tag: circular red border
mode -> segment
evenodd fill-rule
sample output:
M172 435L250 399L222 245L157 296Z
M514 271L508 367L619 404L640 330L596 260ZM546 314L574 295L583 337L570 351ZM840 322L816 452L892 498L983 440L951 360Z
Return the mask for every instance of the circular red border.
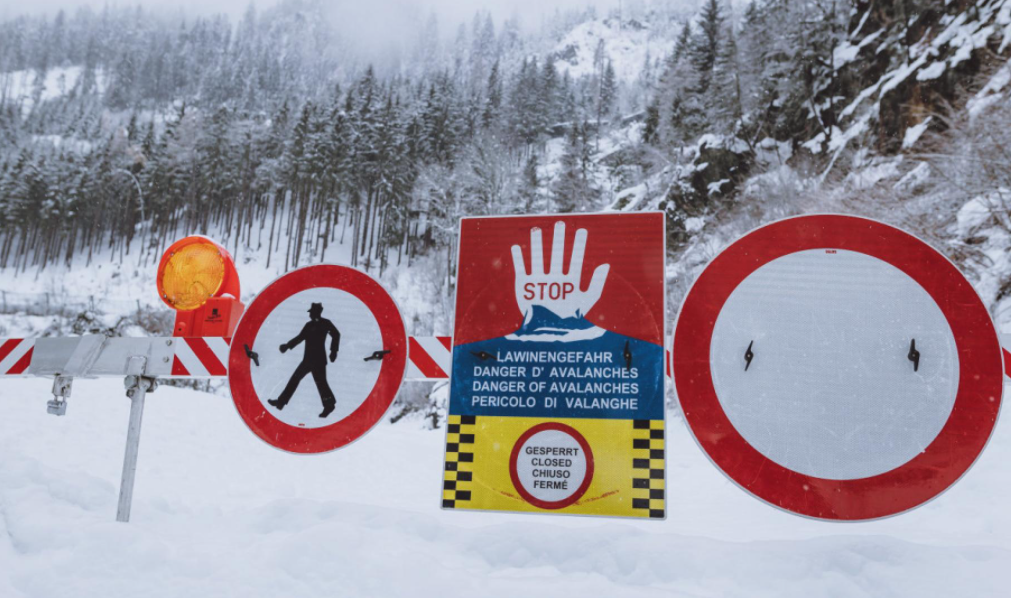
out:
M717 256L698 277L682 303L673 337L671 365L679 401L692 434L709 458L738 485L766 502L801 515L833 520L865 520L889 516L917 507L944 491L964 474L983 450L996 423L1003 389L1003 357L997 334L987 310L969 282L947 258L922 241L899 229L865 218L836 215L816 215L778 221L748 233ZM724 412L715 391L710 368L710 343L717 317L733 290L755 270L775 259L796 252L814 249L842 249L863 253L889 263L914 279L933 298L949 323L955 339L959 363L959 384L952 412L940 433L922 453L900 467L873 477L849 480L830 480L808 476L780 466L757 451L735 429Z
M557 422L546 422L534 426L523 433L514 445L509 461L510 476L514 486L524 500L535 506L544 509L557 510L574 504L587 492L594 473L594 463L593 454L588 442L577 430L565 424ZM561 501L544 501L533 496L524 488L519 478L517 463L520 449L529 438L538 433L549 430L554 430L563 432L573 437L584 451L586 462L586 472L583 481L573 494Z
M314 265L292 271L269 284L250 304L238 324L230 344L228 378L233 401L242 419L257 436L274 447L293 453L317 453L331 451L346 445L362 436L376 424L392 403L404 377L407 359L407 334L401 314L394 300L378 282L367 274L350 267L335 265ZM336 288L352 294L365 303L378 323L383 341L383 349L391 351L381 362L379 377L369 396L357 409L345 418L325 427L310 429L291 426L278 419L264 407L257 396L251 380L250 361L243 350L245 345L252 347L257 333L268 315L285 299L299 292L313 288Z

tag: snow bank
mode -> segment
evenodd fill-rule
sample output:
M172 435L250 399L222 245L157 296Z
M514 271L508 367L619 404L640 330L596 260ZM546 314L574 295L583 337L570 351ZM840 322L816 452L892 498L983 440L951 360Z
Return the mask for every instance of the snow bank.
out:
M438 510L443 435L407 423L381 425L366 438L337 453L312 457L287 455L266 446L247 431L225 398L165 386L150 396L145 418L132 524L113 522L128 408L120 380L76 381L67 418L46 416L47 380L13 380L0 382L0 595L37 597L282 596L705 596L830 596L1002 595L1011 558L1011 515L1006 508L1011 437L999 426L986 454L955 488L913 513L869 524L828 524L786 514L748 497L708 463L677 418L669 422L669 519L665 522L446 512Z

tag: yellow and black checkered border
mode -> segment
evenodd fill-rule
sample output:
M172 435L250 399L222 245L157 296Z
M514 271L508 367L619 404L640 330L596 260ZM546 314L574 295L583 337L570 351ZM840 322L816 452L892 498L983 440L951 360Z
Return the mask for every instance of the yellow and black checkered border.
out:
M474 469L474 443L476 427L476 416L450 415L447 423L446 456L443 483L443 497L442 504L443 508L456 508L458 503L472 500Z
M559 421L571 425L585 435L593 448L601 450L589 500L582 499L573 505L551 513L627 517L663 520L666 514L665 503L665 423L664 419L642 420L546 419L540 418L452 415L448 420L446 456L443 482L442 505L445 509L520 512L545 512L515 495L508 471L508 456L515 440L525 430L543 421Z
M633 473L632 508L638 510L647 510L649 517L663 519L665 515L665 433L664 420L633 420L633 435L632 460Z

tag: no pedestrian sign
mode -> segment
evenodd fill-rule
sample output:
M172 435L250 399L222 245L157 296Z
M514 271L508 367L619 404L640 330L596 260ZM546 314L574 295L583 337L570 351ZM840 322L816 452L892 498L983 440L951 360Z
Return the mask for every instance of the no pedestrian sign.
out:
M371 276L347 266L319 265L294 270L271 283L255 298L240 320L231 343L228 374L233 400L241 417L256 435L273 446L289 452L316 453L338 449L365 434L386 413L402 383L407 362L407 338L403 319L392 297Z
M664 217L662 213L473 218L461 220L452 377L442 503L444 508L563 513L661 518L665 517L664 390Z

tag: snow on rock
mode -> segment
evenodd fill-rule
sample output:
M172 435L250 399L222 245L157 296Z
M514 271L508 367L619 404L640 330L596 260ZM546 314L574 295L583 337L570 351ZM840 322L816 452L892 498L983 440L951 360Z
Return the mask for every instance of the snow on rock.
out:
M635 211L643 200L648 196L647 184L643 183L620 191L616 195L615 201L608 207L608 210L625 211Z
M690 217L685 219L684 224L686 230L690 233L699 232L705 225L705 219L701 217Z
M933 117L929 115L925 120L918 124L906 129L902 145L903 149L911 148L919 139L927 129Z
M706 133L699 138L696 144L699 153L705 148L717 148L729 150L739 154L748 152L750 149L745 141L735 136L726 136Z
M929 179L931 171L930 167L926 162L922 162L903 176L893 187L898 190L911 190L925 182Z
M999 40L1003 49L1011 40L1011 0L981 0L971 9L961 10L954 14L943 14L939 19L936 27L923 34L922 39L908 48L907 52L893 56L892 63L876 81L870 82L839 114L840 128L848 132L840 138L833 131L832 138L844 145L852 138L851 132L863 132L886 109L889 117L895 117L896 106L889 103L889 94L911 79L922 82L930 82L941 78L949 70L970 59L975 53L984 49L989 40ZM862 37L862 24L836 50L834 58L840 68L859 60L860 49L874 40L884 40L875 51L879 53L888 51L892 40L878 32ZM998 74L991 89L981 91L969 109L979 109L998 101L993 95L1007 84ZM816 154L822 150L826 139L825 133L820 132L803 145ZM906 148L913 144L923 131L914 127L915 131L906 133Z
M917 73L916 81L924 81L936 79L944 73L946 69L946 63L942 61L931 63L931 64Z
M1000 9L995 21L1003 27L1002 37L1002 41L998 51L999 53L1003 54L1006 49L1011 43L1011 3L1005 3Z
M870 164L856 169L847 175L845 181L854 189L868 189L879 183L880 181L893 178L898 175L898 167L902 160L901 156L894 159L887 159L875 160Z
M955 53L949 61L950 66L954 67L970 58L972 51L984 47L989 37L995 33L995 29L992 25L988 25L977 30L973 31L965 29L960 29L956 38L952 40L952 44L958 47Z
M834 64L836 68L840 68L856 59L861 49L872 43L887 30L883 28L876 32L866 36L859 40L858 44L852 44L849 40L845 40L835 49L834 56ZM864 21L870 13L868 12L864 16Z
M993 105L1005 97L1003 92L1011 81L1011 61L1005 63L967 103L966 108L970 118L974 118L989 106Z
M756 153L756 160L764 163L768 165L781 165L786 164L793 154L792 143L785 141L778 141L770 137L766 137L755 145Z
M653 37L648 26L637 20L620 21L615 18L586 21L569 31L555 47L553 54L556 59L556 66L561 74L567 73L574 79L599 73L599 69L594 60L599 44L603 43L604 56L611 60L617 79L627 84L639 77L648 56L655 59L665 56L673 47L673 35L662 38Z
M956 243L962 243L972 247L978 258L966 264L974 287L984 302L989 305L999 327L1004 333L1011 333L1011 286L1007 285L1011 277L1011 219L1008 208L1011 189L1001 188L988 194L975 197L963 205L958 211L953 231L958 237Z
M720 194L723 186L730 183L730 179L725 178L717 181L712 182L707 185L707 190L709 195L713 195Z
M969 236L977 228L985 223L991 218L993 211L993 207L988 199L982 196L974 198L962 206L959 210L956 217L956 229L959 236L964 237Z
M856 109L860 106L862 102L875 94L882 84L882 80L878 80L876 83L861 91L861 92L841 113L841 117L848 117L855 113Z
M924 53L911 63L905 63L893 71L887 76L882 78L883 84L879 93L879 97L883 97L890 91L895 88L921 67L928 60L928 55Z

